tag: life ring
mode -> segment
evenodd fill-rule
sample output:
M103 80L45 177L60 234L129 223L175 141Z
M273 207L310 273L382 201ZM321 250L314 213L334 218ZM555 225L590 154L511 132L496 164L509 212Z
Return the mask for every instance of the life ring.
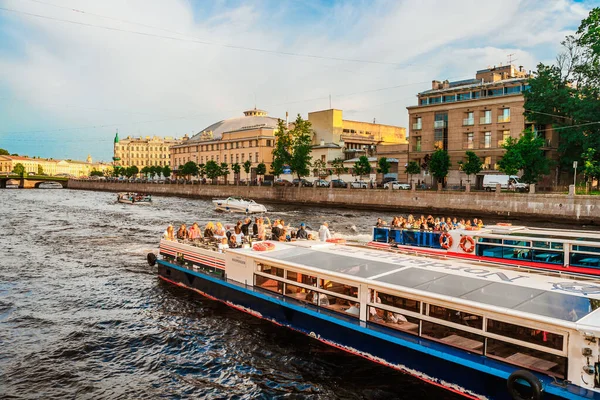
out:
M469 236L463 236L460 241L459 245L462 250L467 253L471 253L474 251L475 247L475 242L473 238Z
M517 370L510 375L507 381L507 387L509 394L513 400L527 400L525 399L541 400L543 393L543 387L539 379L532 373L526 370ZM518 387L516 384L518 380L525 381L530 387L533 395L525 397L518 389Z
M270 251L275 249L275 244L268 242L261 242L253 245L252 249L255 251Z
M448 232L445 232L440 235L439 241L440 245L443 249L448 249L452 246L453 242L453 238L452 237Z
M326 242L330 243L341 244L345 244L346 242L346 240L342 238L331 238L326 240Z

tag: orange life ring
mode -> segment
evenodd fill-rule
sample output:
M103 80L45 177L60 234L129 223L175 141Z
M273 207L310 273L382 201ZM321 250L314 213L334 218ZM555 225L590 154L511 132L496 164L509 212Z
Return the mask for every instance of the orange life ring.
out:
M459 245L462 250L467 253L471 253L474 251L475 247L475 242L473 238L469 236L463 236L460 241Z
M453 238L452 237L448 232L445 232L440 235L439 241L440 245L443 249L448 249L452 246L453 242Z
M326 242L330 243L341 244L345 244L346 242L346 240L342 238L331 238L326 240Z
M261 242L253 245L252 249L255 251L270 251L275 249L275 244L268 242Z

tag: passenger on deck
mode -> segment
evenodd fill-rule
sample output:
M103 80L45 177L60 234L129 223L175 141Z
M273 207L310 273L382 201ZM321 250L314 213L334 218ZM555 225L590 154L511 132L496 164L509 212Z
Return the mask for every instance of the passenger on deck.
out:
M376 227L380 228L385 226L386 224L387 223L380 218L378 218L376 223Z
M217 222L216 227L214 233L214 237L218 239L226 238L226 234L225 230L220 222Z
M266 231L263 218L260 218L258 221L258 230L257 237L258 235L258 240L265 240L266 238Z
M305 223L301 223L300 226L300 227L296 233L296 238L299 239L308 239L308 234L306 230L305 229Z
M280 220L275 220L271 229L271 235L272 233L271 240L277 241L281 235L282 228L280 228L279 221Z
M222 237L224 238L219 239L219 243L217 249L218 247L219 252L222 252L222 250L230 248L229 247L228 242L226 237Z
M176 235L177 237L177 239L182 240L188 239L188 232L185 224L182 224L178 230Z
M476 225L480 228L483 228L484 226L483 220L482 219L478 219L478 224Z
M241 227L241 232L246 236L250 235L249 234L249 227L251 223L251 218L245 218L243 225Z
M205 228L204 235L205 238L209 238L210 239L214 237L214 226L213 222L208 222Z
M234 229L234 234L230 236L233 237L235 237L236 242L239 244L241 244L245 236L242 230L239 226L236 226Z
M167 240L174 241L175 241L174 229L172 225L169 225L163 235L163 238Z
M232 234L229 239L229 243L228 244L229 248L235 248L239 247L239 244L237 243L242 243L237 241L236 236L235 234Z
M258 227L259 219L260 218L256 217L252 226L252 234L253 236L257 236L258 234Z
M195 221L192 226L189 228L188 235L189 239L192 240L200 239L202 236L198 225Z
M325 242L328 238L329 240L332 236L329 230L327 221L326 223L325 221L320 227L319 232L319 240Z

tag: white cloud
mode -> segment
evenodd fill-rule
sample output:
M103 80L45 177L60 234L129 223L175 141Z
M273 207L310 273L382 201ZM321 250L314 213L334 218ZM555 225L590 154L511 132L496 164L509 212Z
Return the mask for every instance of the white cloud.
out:
M192 10L193 3L182 0L154 2L142 1L44 0L65 7L85 10L85 14L28 1L0 0L1 6L56 18L156 35L282 51L352 59L362 59L411 65L396 66L270 54L107 30L15 14L0 15L10 22L0 29L0 40L15 43L21 51L0 50L0 87L9 87L10 95L29 118L14 116L10 130L32 130L122 123L119 129L124 135L180 135L198 131L219 119L240 115L243 110L256 105L282 118L287 110L293 115L329 107L329 94L335 107L345 109L347 117L407 126L406 106L414 104L416 93L427 89L432 79L472 77L477 69L505 61L507 53L515 53L519 63L532 70L537 62L553 58L560 41L587 13L585 6L561 0L482 2L473 0L437 1L382 0L375 3L343 3L330 7L318 3L244 3L237 7L228 7L226 3L213 4L211 11ZM81 158L91 151L95 158L109 158L112 150L111 140L115 127L75 131L82 140L67 156ZM43 143L58 135L54 133L35 134L40 156L51 148ZM16 136L0 135L0 144L5 144ZM400 88L351 94L405 84ZM15 140L13 148L33 144ZM93 141L106 139L105 148ZM119 20L133 21L147 26L128 24ZM111 20L90 14L110 16ZM185 118L160 120L180 116Z

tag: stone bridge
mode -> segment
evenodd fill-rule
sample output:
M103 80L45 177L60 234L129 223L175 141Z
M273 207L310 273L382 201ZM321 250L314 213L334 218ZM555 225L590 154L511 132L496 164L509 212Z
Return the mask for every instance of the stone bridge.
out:
M13 184L18 185L19 188L39 188L40 184L44 183L55 182L61 184L64 188L68 188L68 179L62 177L40 176L27 176L21 177L17 175L11 175L7 176L0 177L0 189L3 189L7 187L7 184Z

